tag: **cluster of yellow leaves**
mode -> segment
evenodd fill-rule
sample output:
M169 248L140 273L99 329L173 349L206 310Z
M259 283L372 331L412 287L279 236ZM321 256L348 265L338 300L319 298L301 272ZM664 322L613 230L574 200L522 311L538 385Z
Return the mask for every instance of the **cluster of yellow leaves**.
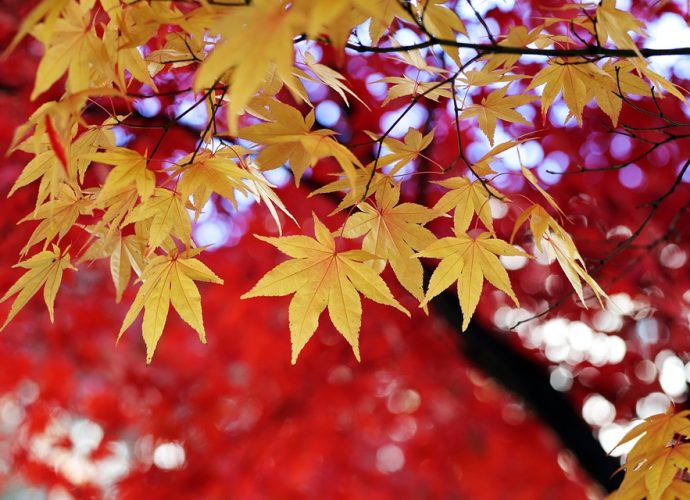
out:
M463 65L456 47L443 43L450 65L417 50L402 49L389 57L408 70L379 79L389 87L381 106L395 100L408 102L453 100L459 130L477 123L491 147L482 158L467 167L473 175L455 174L435 182L444 193L433 207L401 201L404 167L421 160L434 163L425 153L434 140L434 131L409 130L401 139L391 138L391 130L370 134L377 156L366 164L339 141L335 131L316 127L308 89L311 84L326 86L348 105L353 99L366 106L371 102L351 89L345 76L294 43L304 40L332 44L341 63L353 29L367 21L371 44L394 49L397 43L391 36L399 25L411 26L440 41L468 35L464 22L445 0L402 2L391 0L260 0L228 6L220 2L127 2L120 0L44 0L27 16L9 50L30 32L44 47L32 97L62 84L66 93L58 100L44 103L16 133L12 147L33 154L9 193L38 181L37 207L22 220L37 224L21 254L23 259L41 244L42 249L16 266L28 269L2 299L16 295L7 322L42 288L50 312L64 269L73 269L68 252L70 231L86 231L89 243L76 251L79 263L107 258L118 302L135 277L139 287L120 334L143 312L142 331L150 361L167 319L170 306L205 340L197 281L216 283L223 281L196 259L200 252L192 237L193 222L215 196L236 204L238 195L249 196L265 206L282 234L282 220L294 219L264 174L271 170L288 167L297 186L306 172L328 157L341 169L335 181L311 192L341 197L333 215L351 209L335 236L315 217L315 238L304 236L262 238L292 258L266 274L246 296L295 294L289 308L294 360L314 332L324 309L359 357L358 338L361 321L361 295L406 312L380 275L388 265L399 284L426 310L429 300L456 282L466 330L487 281L519 303L499 256L527 255L509 242L528 220L535 250L555 258L583 303L586 284L599 299L604 293L587 271L582 258L562 223L564 214L527 168L521 173L557 215L535 202L524 208L491 186L495 174L490 165L503 153L527 140L517 139L493 146L499 122L530 127L520 108L539 100L544 116L560 94L572 117L581 125L584 107L593 100L615 125L621 110L621 95L648 95L650 83L682 99L677 88L649 69L643 58L591 60L583 57L553 57L533 76L521 73L519 54L483 55ZM114 127L128 128L129 116L110 116L99 124L86 120L84 110L101 99L130 101L129 90L142 84L154 94L169 70L190 69L194 105L172 119L176 121L197 106L206 106L210 119L197 148L169 165L156 157L156 151L139 151L116 144ZM607 0L569 20L551 19L532 29L517 25L496 40L501 47L568 47L577 41L557 28L565 22L589 32L600 43L637 51L632 34L643 35L639 22ZM495 234L491 199L509 203L519 213L510 239ZM439 239L427 226L433 219L453 217L452 236ZM425 290L423 258L441 259ZM217 129L216 116L225 113L227 128ZM339 247L358 244L358 249L340 251ZM169 124L158 130L164 140Z
M675 413L671 405L665 413L651 416L635 427L624 436L617 446L623 445L637 439L635 444L628 454L624 466L625 476L620 488L609 496L609 500L637 500L643 498L651 500L670 500L690 498L690 483L684 480L685 471L690 469L690 422L687 418L690 414L688 410Z

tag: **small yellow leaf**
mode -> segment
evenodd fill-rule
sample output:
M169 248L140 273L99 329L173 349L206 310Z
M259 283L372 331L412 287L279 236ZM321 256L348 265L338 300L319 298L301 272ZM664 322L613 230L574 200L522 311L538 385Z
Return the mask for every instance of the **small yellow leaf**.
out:
M1 303L16 294L16 297L11 307L8 315L0 330L4 329L15 316L38 291L44 285L44 301L48 309L51 323L54 319L54 313L53 304L65 269L77 270L70 262L70 257L68 252L63 253L57 245L53 245L52 250L45 250L13 266L29 270L18 279L0 300Z
M456 281L459 300L463 316L462 331L466 330L473 315L480 297L485 279L494 286L508 295L516 305L520 305L513 291L507 272L498 259L499 255L527 256L526 254L502 240L491 237L490 233L484 232L472 238L455 227L455 237L448 237L438 240L415 256L442 259L432 275L427 292L421 307Z
M118 336L118 340L126 329L132 324L143 307L144 311L142 331L147 350L147 364L151 361L167 320L170 303L182 319L197 332L202 342L206 342L202 316L200 295L194 281L202 281L222 284L223 280L218 277L202 263L187 254L172 254L153 257L144 269L140 278L142 284L124 320Z

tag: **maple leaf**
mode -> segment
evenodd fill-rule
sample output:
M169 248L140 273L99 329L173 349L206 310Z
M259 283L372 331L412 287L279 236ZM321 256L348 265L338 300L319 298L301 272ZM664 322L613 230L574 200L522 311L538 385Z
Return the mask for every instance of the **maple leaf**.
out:
M517 217L511 237L511 242L519 228L529 219L530 227L536 247L541 252L546 252L549 257L555 258L583 304L586 308L586 303L581 282L582 281L589 285L600 304L603 308L602 297L608 297L594 279L587 273L584 262L577 249L570 235L538 204L534 204L525 210Z
M635 464L643 457L654 453L658 450L667 446L676 434L680 434L686 436L690 436L690 420L687 418L690 414L690 410L685 410L674 414L673 406L669 406L666 412L650 416L641 423L629 431L619 442L615 447L618 447L635 439L641 437L635 444L632 450L628 454L628 462Z
M315 238L304 236L256 237L272 245L293 259L280 264L263 276L250 291L241 296L242 299L263 296L282 296L295 293L289 305L289 320L292 348L292 364L296 363L299 354L317 328L321 313L327 308L332 323L352 347L356 359L360 360L358 335L360 330L362 312L360 294L376 302L394 307L409 316L408 312L392 295L383 279L365 263L375 257L369 253L361 250L337 251L333 236L323 223L314 214Z
M361 162L350 151L331 137L335 132L328 130L311 131L315 119L313 110L305 117L294 107L275 101L264 101L267 116L271 121L241 128L238 136L255 143L267 145L256 155L256 163L265 171L284 165L288 161L297 185L307 168L315 165L321 158L334 157L353 186L357 168L362 168Z
M0 57L5 57L16 48L19 43L41 20L46 27L51 28L69 2L71 0L41 0L23 20L16 34L13 38L8 47L5 49Z
M674 444L659 451L650 457L640 470L634 471L638 474L644 472L645 476L645 483L648 493L647 498L650 500L659 500L665 491L671 484L673 480L681 470L690 468L690 444Z
M389 88L386 98L381 105L384 106L393 100L401 97L408 96L416 97L421 96L436 102L441 98L451 98L452 94L449 83L433 82L422 82L405 75L401 77L385 77L373 83L389 83L393 85Z
M387 174L392 177L403 167L414 160L430 145L433 140L434 134L434 129L425 135L410 126L402 141L390 137L386 137L383 142L384 146L391 152L380 156L376 162L377 168L392 165ZM373 134L367 133L374 141L379 139Z
M309 52L305 52L303 57L305 65L317 80L310 78L309 79L314 81L318 81L326 85L335 91L343 100L348 107L349 105L347 95L351 96L368 108L365 102L354 92L343 83L345 77L337 71L325 65L317 63L315 57Z
M406 20L410 20L410 16L398 0L354 0L355 6L371 17L369 28L369 34L373 45L377 44L383 35L389 28L395 17Z
M97 201L100 203L104 200L127 190L133 184L144 202L153 194L156 182L154 171L148 170L146 157L136 151L119 147L100 153L93 153L87 156L89 160L116 166L109 173L99 193Z
M297 222L293 215L289 212L282 201L273 190L276 186L272 184L264 177L259 169L252 161L248 160L246 163L248 176L247 185L250 192L258 203L263 202L266 206L275 222L281 236L282 234L282 228L276 207L286 215L297 225Z
M499 192L487 184L483 184L479 181L471 181L465 177L454 177L441 181L435 181L435 183L449 190L439 200L434 207L435 212L444 213L454 210L454 225L459 232L466 232L469 227L475 213L489 231L493 233L493 220L489 200L490 196L502 197Z
M170 236L175 236L187 245L191 243L191 222L187 210L186 198L183 198L180 192L162 188L155 188L153 196L134 208L130 214L124 219L123 224L144 221L150 221L150 226L148 230L148 254L158 247Z
M48 197L54 199L58 197L62 186L66 183L76 188L76 182L83 183L85 173L91 161L84 158L101 147L114 147L114 134L110 131L99 127L95 127L85 131L69 145L66 157L66 166L64 166L54 150L43 138L34 138L18 145L18 150L34 153L34 158L26 164L10 190L8 197L13 195L17 190L39 179L40 181L36 202L37 207L43 203Z
M125 8L121 6L119 0L102 0L102 5L110 17L110 21L104 31L103 40L111 61L117 69L118 84L123 89L127 88L125 73L129 72L132 78L148 85L156 92L157 88L150 74L145 60L139 48L147 43L156 33L160 25L157 14L154 7L144 2L130 5ZM162 2L156 8L160 9Z
M497 122L498 119L514 123L529 125L529 122L517 111L514 108L524 105L536 99L534 96L520 95L505 96L509 86L505 86L492 92L487 96L483 98L479 104L473 104L464 109L459 118L467 118L476 116L478 120L479 126L488 139L491 146L494 144L494 135Z
M550 41L541 34L545 25L540 25L534 28L530 31L527 27L519 25L511 28L506 36L498 42L498 45L510 47L526 47L530 44L534 44L538 47L543 47ZM493 54L490 56L486 56L487 62L484 70L491 71L497 68L502 67L509 69L519 60L521 54Z
M63 252L57 245L53 245L51 250L45 250L13 266L27 270L0 299L0 303L17 294L8 315L0 330L4 329L7 325L26 304L38 291L43 286L44 288L44 301L48 309L51 322L54 322L54 301L59 288L64 270L68 269L77 270L70 262L70 256L67 251Z
M203 39L188 36L186 33L174 32L166 34L166 40L165 44L162 48L153 51L146 55L146 61L153 64L149 66L152 74L156 74L162 70L166 65L173 68L178 68L187 66L196 62L194 61L203 59L204 55Z
M150 260L143 270L139 280L142 284L131 306L126 315L118 335L118 341L126 329L130 327L143 308L142 334L146 345L147 355L147 363L150 363L165 325L171 303L181 318L198 333L201 342L206 343L200 296L195 281L199 281L223 284L223 280L216 275L202 262L194 258L201 250L197 249L184 253L178 254L174 252L170 254L156 256Z
M45 53L37 69L35 84L31 97L33 99L51 87L67 70L68 73L67 88L74 93L93 87L92 83L105 84L110 80L107 75L113 71L106 62L108 58L103 41L96 35L91 23L91 13L95 0L83 0L79 2L67 3L60 18L50 25L44 24L34 30L37 38L45 44Z
M236 206L235 190L247 195L249 189L243 181L251 178L246 171L236 165L234 161L223 154L222 149L217 152L205 151L197 155L191 154L179 160L178 164L171 168L171 176L180 176L176 187L184 201L193 196L194 204L195 220L197 220L212 193L216 193L225 198Z
M332 215L359 203L362 199L365 190L367 190L367 196L375 195L376 192L387 187L395 185L394 179L389 175L374 171L374 162L372 162L362 169L358 169L354 181L354 190L352 187L352 182L346 178L341 178L311 192L308 197L341 191L345 192L343 198L335 209L329 214Z
M456 32L467 36L467 32L463 22L454 11L445 6L446 0L423 0L415 4L417 13L426 31L433 36L439 39L448 40L456 40ZM444 50L458 64L460 64L459 53L457 48L443 46Z
M546 199L548 204L557 211L560 215L565 215L556 202L553 197L542 188L539 184L538 180L534 174L528 169L524 165L520 164L521 168L521 172L527 181Z
M508 274L498 258L499 255L529 257L524 253L505 241L495 238L488 232L481 233L474 238L466 234L457 227L454 227L455 236L442 238L436 241L414 256L437 258L442 259L431 276L426 294L420 306L424 306L433 298L441 293L455 282L457 282L457 291L462 312L462 331L466 330L473 315L482 292L484 279L488 281L494 286L508 295L516 305L520 305L513 291Z
M116 294L116 302L120 302L124 292L130 281L133 269L140 276L144 265L145 240L136 234L123 236L120 230L103 231L103 233L87 249L80 258L80 262L105 258L109 258L109 267Z
M412 257L414 253L427 247L436 239L432 232L422 226L439 215L425 206L412 203L399 204L400 192L400 184L394 187L377 191L375 196L376 206L364 202L358 206L362 211L349 217L344 226L343 236L347 238L356 238L364 236L362 249L382 259L389 262L399 282L416 298L421 301L424 295L422 287L423 281L423 268L418 259Z
M675 479L667 486L661 496L661 500L673 500L690 498L690 483L681 479Z
M300 28L305 22L304 13L298 9L287 7L281 2L257 2L249 8L221 9L212 28L213 33L220 35L215 47L197 71L194 86L196 91L210 87L229 70L232 70L228 92L231 97L231 104L228 108L228 122L231 134L235 135L237 131L237 119L261 85L268 70L274 65L277 73L284 82L294 82L293 69L293 37L300 32ZM256 33L264 34L257 38Z
M629 32L634 32L640 35L644 35L643 27L643 23L638 20L630 13L615 8L616 0L601 0L596 10L596 32L599 43L603 45L610 38L618 48L634 50L640 58L641 56L639 49L630 36Z
M597 96L599 105L604 104L602 108L611 118L615 124L620 110L606 105L610 93L616 91L615 80L611 79L610 75L595 65L578 58L572 59L556 58L549 61L549 65L538 72L534 77L527 90L545 85L541 97L542 116L546 116L548 110L559 93L562 93L563 99L570 112L576 119L579 125L582 126L582 114L584 107L591 99L593 93Z
M32 246L44 240L46 246L56 237L60 240L75 223L80 215L92 214L93 200L83 196L81 192L63 184L60 191L60 196L43 204L26 217L18 222L22 223L28 221L41 221L38 225L19 255L25 255Z

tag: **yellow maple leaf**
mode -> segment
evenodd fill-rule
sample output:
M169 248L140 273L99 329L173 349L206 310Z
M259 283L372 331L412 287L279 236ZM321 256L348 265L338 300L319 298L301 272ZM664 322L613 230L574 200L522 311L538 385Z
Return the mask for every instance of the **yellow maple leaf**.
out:
M307 168L315 165L321 158L334 157L353 187L357 169L363 167L351 151L331 137L335 132L325 129L311 131L315 119L313 110L305 118L296 108L277 101L265 100L265 116L271 121L242 128L239 132L239 137L264 146L256 157L256 162L264 171L279 167L288 162L292 171L297 185Z
M81 192L70 187L66 184L62 184L59 197L51 200L38 207L30 214L19 221L21 223L28 221L40 221L40 222L19 254L24 256L32 246L44 240L46 247L56 236L60 240L74 225L80 215L87 215L92 214L93 200L88 197L84 197Z
M639 49L630 36L628 32L634 32L640 35L644 35L643 28L644 24L633 16L631 13L615 8L616 0L601 0L596 10L596 33L600 44L604 45L607 41L610 38L617 47L623 49L630 49L635 51L639 57L642 57Z
M8 197L13 195L16 190L40 179L36 202L38 208L49 196L52 200L58 197L63 184L69 184L76 190L77 182L82 183L87 169L91 161L84 158L101 147L114 147L114 134L110 131L96 126L85 131L68 146L66 155L67 165L63 165L45 136L31 138L19 145L17 149L35 154L34 158L26 164L10 190Z
M389 29L391 24L396 17L408 21L410 20L410 16L398 0L353 0L354 5L368 16L372 16L369 26L369 34L373 45L377 44L385 32Z
M633 428L620 440L616 447L620 446L633 440L640 437L633 448L628 454L628 462L634 465L642 458L650 455L667 446L676 434L681 434L685 436L690 436L690 420L687 418L690 414L690 410L685 410L674 414L674 406L669 406L666 412L650 416L641 423Z
M202 343L206 343L200 296L195 281L200 281L223 284L223 280L216 275L202 262L194 258L201 250L196 250L180 254L174 253L153 257L143 270L140 279L142 284L131 306L126 315L118 336L118 340L127 328L132 324L143 308L144 310L142 332L147 351L147 364L151 361L165 325L171 303L181 318L197 332Z
M96 34L91 22L92 10L95 0L83 0L79 2L67 3L60 18L50 25L45 24L38 26L35 30L36 37L45 45L45 53L40 62L36 72L35 86L31 96L32 100L47 90L67 71L67 88L70 92L75 93L97 86L107 86L113 79L113 70L107 62L108 58L104 43Z
M458 33L468 35L463 22L453 10L445 6L446 0L422 0L414 4L419 18L426 31L434 37L443 40L455 40ZM443 46L444 50L459 66L460 62L458 47L447 46Z
M577 120L578 124L582 127L582 114L584 106L590 101L594 86L601 86L603 81L606 91L615 91L615 80L609 80L610 76L598 67L579 58L571 59L555 58L544 68L535 75L527 90L545 85L541 97L541 103L542 115L545 117L550 107L559 93L562 93L563 99L570 112ZM603 93L598 99L603 100ZM616 121L618 113L615 113Z
M282 234L282 228L276 207L286 215L297 225L297 222L293 215L290 213L282 201L273 190L276 186L270 183L262 174L259 168L250 160L245 161L246 166L249 177L247 184L249 190L254 197L258 204L263 202L266 206L275 222L281 236Z
M155 188L154 193L151 197L133 209L123 222L123 226L135 222L150 221L148 240L148 253L153 252L156 248L160 247L169 236L175 236L186 245L191 244L191 221L187 211L187 200L183 198L180 192L162 188Z
M423 267L418 259L412 257L414 253L427 247L436 239L432 232L422 225L439 216L436 212L419 204L409 203L399 204L400 192L400 184L394 187L378 190L375 197L376 206L366 203L358 205L362 212L351 215L344 225L343 236L347 238L356 238L364 236L362 249L382 259L381 264L389 262L399 282L420 302L423 298Z
M385 77L372 83L389 83L393 85L389 88L386 98L381 105L384 106L393 100L401 97L408 96L416 97L421 96L436 102L441 98L451 98L452 94L449 83L433 82L425 82L414 79L404 74L402 77Z
M68 269L77 270L70 262L70 256L67 251L63 252L57 245L53 245L51 250L45 250L13 266L25 269L28 271L18 279L0 300L1 303L16 294L15 298L8 315L0 330L4 328L26 304L30 298L34 296L43 285L44 289L44 301L48 309L51 323L54 319L54 301L59 288L64 270Z
M354 181L354 190L350 180L344 177L339 179L311 192L308 197L317 195L337 192L341 191L346 193L336 208L332 211L330 215L337 213L358 203L362 200L366 190L367 197L374 195L380 190L395 185L393 178L389 175L374 171L374 162L372 162L362 169L357 169Z
M529 219L530 227L535 245L540 252L544 252L551 258L555 258L578 296L586 308L586 303L583 290L582 281L589 285L600 304L603 308L602 299L608 296L599 285L587 272L585 264L570 235L540 205L534 204L526 209L517 217L511 237L511 241L521 226Z
M98 203L129 189L133 184L144 202L153 194L156 182L154 171L148 170L146 157L136 151L121 147L117 147L100 153L93 153L87 156L89 160L116 166L109 173L99 193L98 198Z
M455 227L455 236L441 238L414 256L437 258L441 260L431 277L426 294L420 306L424 306L432 299L456 282L458 295L463 317L462 330L466 330L473 315L482 292L484 279L488 281L494 286L508 295L516 305L520 305L513 291L508 274L498 258L499 255L528 257L525 253L517 249L505 241L493 237L490 233L484 232L474 238Z
M654 455L650 457L646 463L636 473L644 472L645 476L645 485L648 491L647 500L659 500L669 486L680 471L690 468L690 444L674 444L659 451Z
M345 78L341 73L323 64L319 64L310 52L305 52L303 58L305 66L313 74L315 78L311 78L305 74L303 76L310 80L319 82L333 89L343 100L348 107L349 105L347 97L348 94L353 97L366 107L368 108L367 104L359 98L359 96L344 84Z
M191 154L183 158L170 169L172 176L179 176L177 188L183 200L188 200L191 196L194 201L195 220L197 220L206 203L214 192L226 199L236 206L235 190L247 195L250 188L243 182L250 178L247 171L237 166L234 161L222 154L218 154L210 151L205 151L195 156Z
M484 97L479 104L473 104L464 109L459 118L477 117L480 129L483 131L493 147L495 130L498 119L514 123L526 125L530 124L515 108L523 105L535 100L535 96L521 95L515 95L505 96L509 86L505 86L491 92L488 96Z
M391 152L380 156L376 162L377 168L392 165L387 174L392 177L403 167L410 162L414 160L430 145L433 140L434 134L434 129L425 135L410 126L402 141L390 137L386 137L383 142L384 146ZM367 133L374 141L379 139L373 134Z
M103 231L80 257L80 262L105 258L109 258L109 266L116 293L116 302L120 302L123 294L130 281L133 269L140 276L144 265L145 240L135 234L123 236L120 230Z
M498 191L488 185L483 184L479 181L471 181L465 177L454 177L441 181L435 181L435 183L449 190L439 200L434 207L434 211L438 213L446 213L454 209L454 225L459 232L467 232L475 213L489 231L493 233L493 220L489 200L490 196L502 197Z
M160 21L166 21L170 23L179 22L181 15L178 11L176 20L174 15L175 11L170 7L169 15L160 19L160 9L166 8L166 2L159 2L154 6L144 2L124 6L120 4L119 0L102 0L101 4L110 17L110 21L104 30L103 39L110 60L117 70L118 82L121 89L127 89L125 75L128 71L132 78L148 85L156 92L157 88L150 74L146 61L138 47L144 46L156 33L160 26Z
M71 0L41 0L23 20L16 34L8 46L2 54L2 57L4 57L15 49L18 44L39 22L43 21L45 26L51 29L55 22L59 17L63 10Z
M365 263L375 257L363 250L337 251L333 236L323 223L314 214L315 238L304 236L288 236L276 238L256 236L262 240L272 245L293 259L280 264L263 276L250 291L242 295L242 299L261 296L282 296L294 293L289 309L289 319L292 348L292 364L296 362L298 355L316 330L321 313L327 308L333 324L352 347L355 357L360 360L358 340L362 313L360 294L376 302L394 307L408 315L408 311L394 298L383 279Z
M545 25L540 25L534 28L530 31L526 26L518 25L510 28L508 34L499 41L497 45L511 47L526 47L530 44L534 44L537 46L544 46L549 40L541 34ZM502 67L507 70L513 67L522 55L519 54L493 54L485 56L487 60L484 70L490 72L497 68Z
M293 40L305 23L304 12L284 3L264 0L254 2L242 8L219 8L212 32L220 36L213 50L201 65L196 75L194 86L196 91L213 86L215 82L230 70L232 71L229 81L229 95L232 103L228 107L228 123L231 134L235 135L237 131L237 118L243 111L261 85L268 70L274 65L277 73L284 82L294 82L293 67ZM263 34L257 37L257 33Z
M682 479L674 479L671 484L667 486L660 498L662 500L672 500L685 499L690 498L690 482L685 481Z

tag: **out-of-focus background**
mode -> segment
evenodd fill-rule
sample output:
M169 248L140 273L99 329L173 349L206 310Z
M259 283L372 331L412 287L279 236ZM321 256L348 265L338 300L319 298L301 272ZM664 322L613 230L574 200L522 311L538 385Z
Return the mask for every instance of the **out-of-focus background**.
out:
M133 293L117 305L106 265L95 263L67 276L57 299L55 324L51 324L41 300L33 300L0 335L0 499L127 498L368 498L576 499L601 494L594 477L606 477L624 449L605 456L636 419L664 410L672 400L681 408L687 399L690 293L687 224L677 222L672 234L665 234L690 193L684 179L676 197L660 209L643 244L656 241L638 262L625 254L610 263L601 280L613 300L608 310L584 309L570 300L550 314L507 333L504 329L563 295L568 282L548 259L510 259L522 308L516 308L490 290L485 292L475 325L463 338L451 323L447 305L436 303L427 318L419 311L409 320L393 310L366 301L361 337L362 363L357 363L346 343L325 320L295 366L291 367L286 298L238 300L260 276L282 259L275 250L250 235L275 233L274 224L247 199L238 209L211 203L194 230L198 244L212 244L205 261L226 283L202 288L208 345L200 344L195 334L172 313L152 364L147 366L137 324L115 345L117 333ZM584 131L575 127L563 105L555 104L545 122L541 139L521 146L521 160L551 189L574 221L573 230L584 255L597 255L603 242L626 238L646 214L638 206L664 191L685 158L680 143L671 143L626 169L583 175L561 175L575 165L594 167L621 162L643 150L628 138L609 134L600 111L586 110ZM353 56L341 70L360 94L367 95L373 111L356 104L349 110L322 88L309 88L319 124L336 129L346 143L363 130L385 129L401 112L395 101L380 111L385 91L377 81L396 66L391 60ZM5 196L28 156L20 153L3 159L0 171L0 292L8 289L20 273L11 269L33 226L16 223L33 209L33 188L22 189L9 199ZM0 150L6 151L15 129L38 106L29 99L41 46L28 39L0 65ZM634 7L649 17L649 46L673 45L687 33L685 2L642 2ZM438 131L429 155L441 164L453 155L448 110L431 104L414 108L393 135L399 137L410 127ZM494 31L544 15L553 2L495 1L474 3ZM207 118L200 106L164 144L171 158L192 146ZM312 207L280 170L271 180L284 187L280 195L308 233ZM14 0L0 3L0 45L6 47L31 4ZM133 112L148 119L189 107L183 98L137 100ZM690 58L659 60L656 70L688 88ZM517 194L526 187L512 175L518 160L509 153L493 168L506 170L500 188ZM487 146L479 130L465 130L469 160L480 158ZM119 130L117 140L146 149L156 139ZM333 55L315 45L308 49L325 63L333 63ZM335 208L325 196L315 202L320 215ZM471 11L462 13L471 33L480 33ZM415 32L401 28L395 36L401 41L415 41ZM625 108L621 121L640 124L640 116ZM688 109L669 106L672 116L688 120ZM526 104L521 111L539 121L537 107ZM497 143L509 138L499 125ZM404 306L415 310L414 301L403 297ZM506 229L512 226L511 214L504 214ZM59 98L58 87L44 98ZM583 445L577 453L564 446Z

